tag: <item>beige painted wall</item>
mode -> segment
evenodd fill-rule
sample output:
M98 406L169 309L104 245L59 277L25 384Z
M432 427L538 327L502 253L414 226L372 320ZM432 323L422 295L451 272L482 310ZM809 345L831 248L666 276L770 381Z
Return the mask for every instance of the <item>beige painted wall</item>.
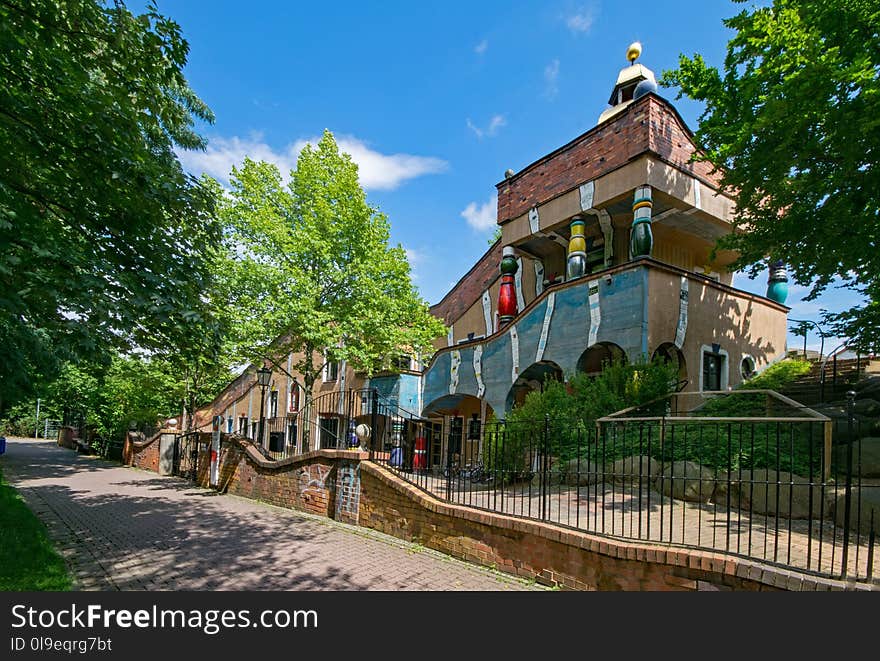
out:
M740 365L744 354L752 355L759 370L784 353L787 330L787 314L784 309L768 300L743 292L739 294L695 276L689 277L688 325L683 349L689 381L688 390L698 390L703 345L719 344L720 348L728 352L728 384L733 387L741 382ZM680 274L652 268L649 274L649 326L648 347L651 354L663 343L674 341L679 315Z

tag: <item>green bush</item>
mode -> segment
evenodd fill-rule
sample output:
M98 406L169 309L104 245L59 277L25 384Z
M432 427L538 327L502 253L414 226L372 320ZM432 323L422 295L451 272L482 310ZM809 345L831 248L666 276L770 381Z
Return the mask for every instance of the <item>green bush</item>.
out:
M628 364L617 362L606 364L599 376L592 377L581 373L571 376L567 383L550 379L544 385L543 390L529 393L521 406L513 409L503 423L490 420L487 430L483 461L487 467L528 465L536 453L546 453L563 462L586 453L590 447L595 447L595 421L599 418L625 408L644 405L655 400L661 401L650 409L665 408L664 396L670 394L678 379L677 368L660 360Z

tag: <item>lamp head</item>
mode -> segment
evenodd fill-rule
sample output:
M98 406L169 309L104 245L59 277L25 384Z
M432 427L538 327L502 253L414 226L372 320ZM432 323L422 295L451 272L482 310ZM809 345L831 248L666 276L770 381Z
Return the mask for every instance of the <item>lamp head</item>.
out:
M271 378L272 373L270 369L264 366L257 370L257 379L258 385L262 387L266 387L270 384Z

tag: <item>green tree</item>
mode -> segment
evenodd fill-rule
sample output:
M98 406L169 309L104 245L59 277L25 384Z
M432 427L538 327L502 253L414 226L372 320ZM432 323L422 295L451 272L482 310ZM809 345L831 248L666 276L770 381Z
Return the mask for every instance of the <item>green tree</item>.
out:
M221 214L226 230L227 257L217 270L238 355L253 360L275 359L293 353L293 368L301 374L308 394L327 360L345 360L355 368L372 374L388 356L427 351L432 339L444 333L442 323L433 317L413 286L404 248L389 245L390 228L387 218L368 203L358 180L358 168L348 155L340 152L331 133L326 131L317 146L306 145L286 186L276 166L246 159L242 167L233 169L231 195L222 203Z
M106 365L115 348L181 345L212 320L199 295L207 286L206 248L219 241L212 191L184 172L174 150L203 148L204 140L193 130L196 120L213 121L212 113L190 88L182 72L189 50L177 24L160 14L151 2L144 14L135 17L121 0L106 3L93 0L1 0L0 5L0 295L0 410L13 397L26 395L41 380L48 381L66 359L102 359Z
M664 72L662 84L680 87L681 93L706 104L695 138L705 150L700 156L719 166L723 187L736 201L736 227L741 230L724 238L720 246L740 251L736 267L748 268L753 276L769 259L785 261L797 283L813 285L808 299L819 295L836 277L876 302L880 293L880 107L880 2L876 0L774 0L771 6L752 7L723 22L737 34L728 42L723 71L707 64L701 55L681 56L678 70ZM838 332L872 327L858 321L871 307L851 309L845 316L829 315L829 321L839 321Z

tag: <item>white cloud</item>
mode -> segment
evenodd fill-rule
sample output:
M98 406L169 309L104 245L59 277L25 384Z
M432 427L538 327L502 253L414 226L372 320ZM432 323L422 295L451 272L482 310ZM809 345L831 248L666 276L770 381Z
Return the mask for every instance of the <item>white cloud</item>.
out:
M482 128L474 124L470 118L466 118L466 125L477 137L481 139L485 136L492 137L496 135L499 129L506 125L506 119L504 115L498 114L492 116L486 128Z
M404 246L405 254L410 266L412 278L415 280L420 280L420 275L418 272L418 268L423 265L426 259L426 254L417 249Z
M475 46L474 51L479 55L483 55L487 51L489 43L488 45L488 39L484 39Z
M497 215L497 196L492 196L486 203L479 205L475 202L471 202L460 214L474 230L481 231L487 231L495 227Z
M479 138L482 138L484 134L484 131L475 125L473 123L470 118L466 118L466 123L467 127Z
M549 98L554 98L558 92L558 79L560 64L559 59L554 59L544 68L545 91L545 95Z
M204 172L224 183L228 184L230 173L233 165L240 165L246 156L254 160L268 161L276 165L286 181L291 170L295 169L297 157L307 143L316 144L320 138L301 139L277 151L264 142L260 134L255 134L248 138L234 136L230 138L218 137L210 139L206 152L181 151L178 155L185 169L197 174ZM337 135L336 140L341 151L348 153L359 167L359 179L364 188L376 190L392 190L408 180L425 175L443 173L448 167L448 163L442 159L401 153L393 154L384 154L372 149L363 141L353 136Z
M575 33L588 33L592 27L595 19L595 11L591 8L583 8L577 12L565 17L565 23L570 30Z
M502 115L494 115L491 119L487 130L487 134L491 136L495 134L498 129L506 125L506 118Z

